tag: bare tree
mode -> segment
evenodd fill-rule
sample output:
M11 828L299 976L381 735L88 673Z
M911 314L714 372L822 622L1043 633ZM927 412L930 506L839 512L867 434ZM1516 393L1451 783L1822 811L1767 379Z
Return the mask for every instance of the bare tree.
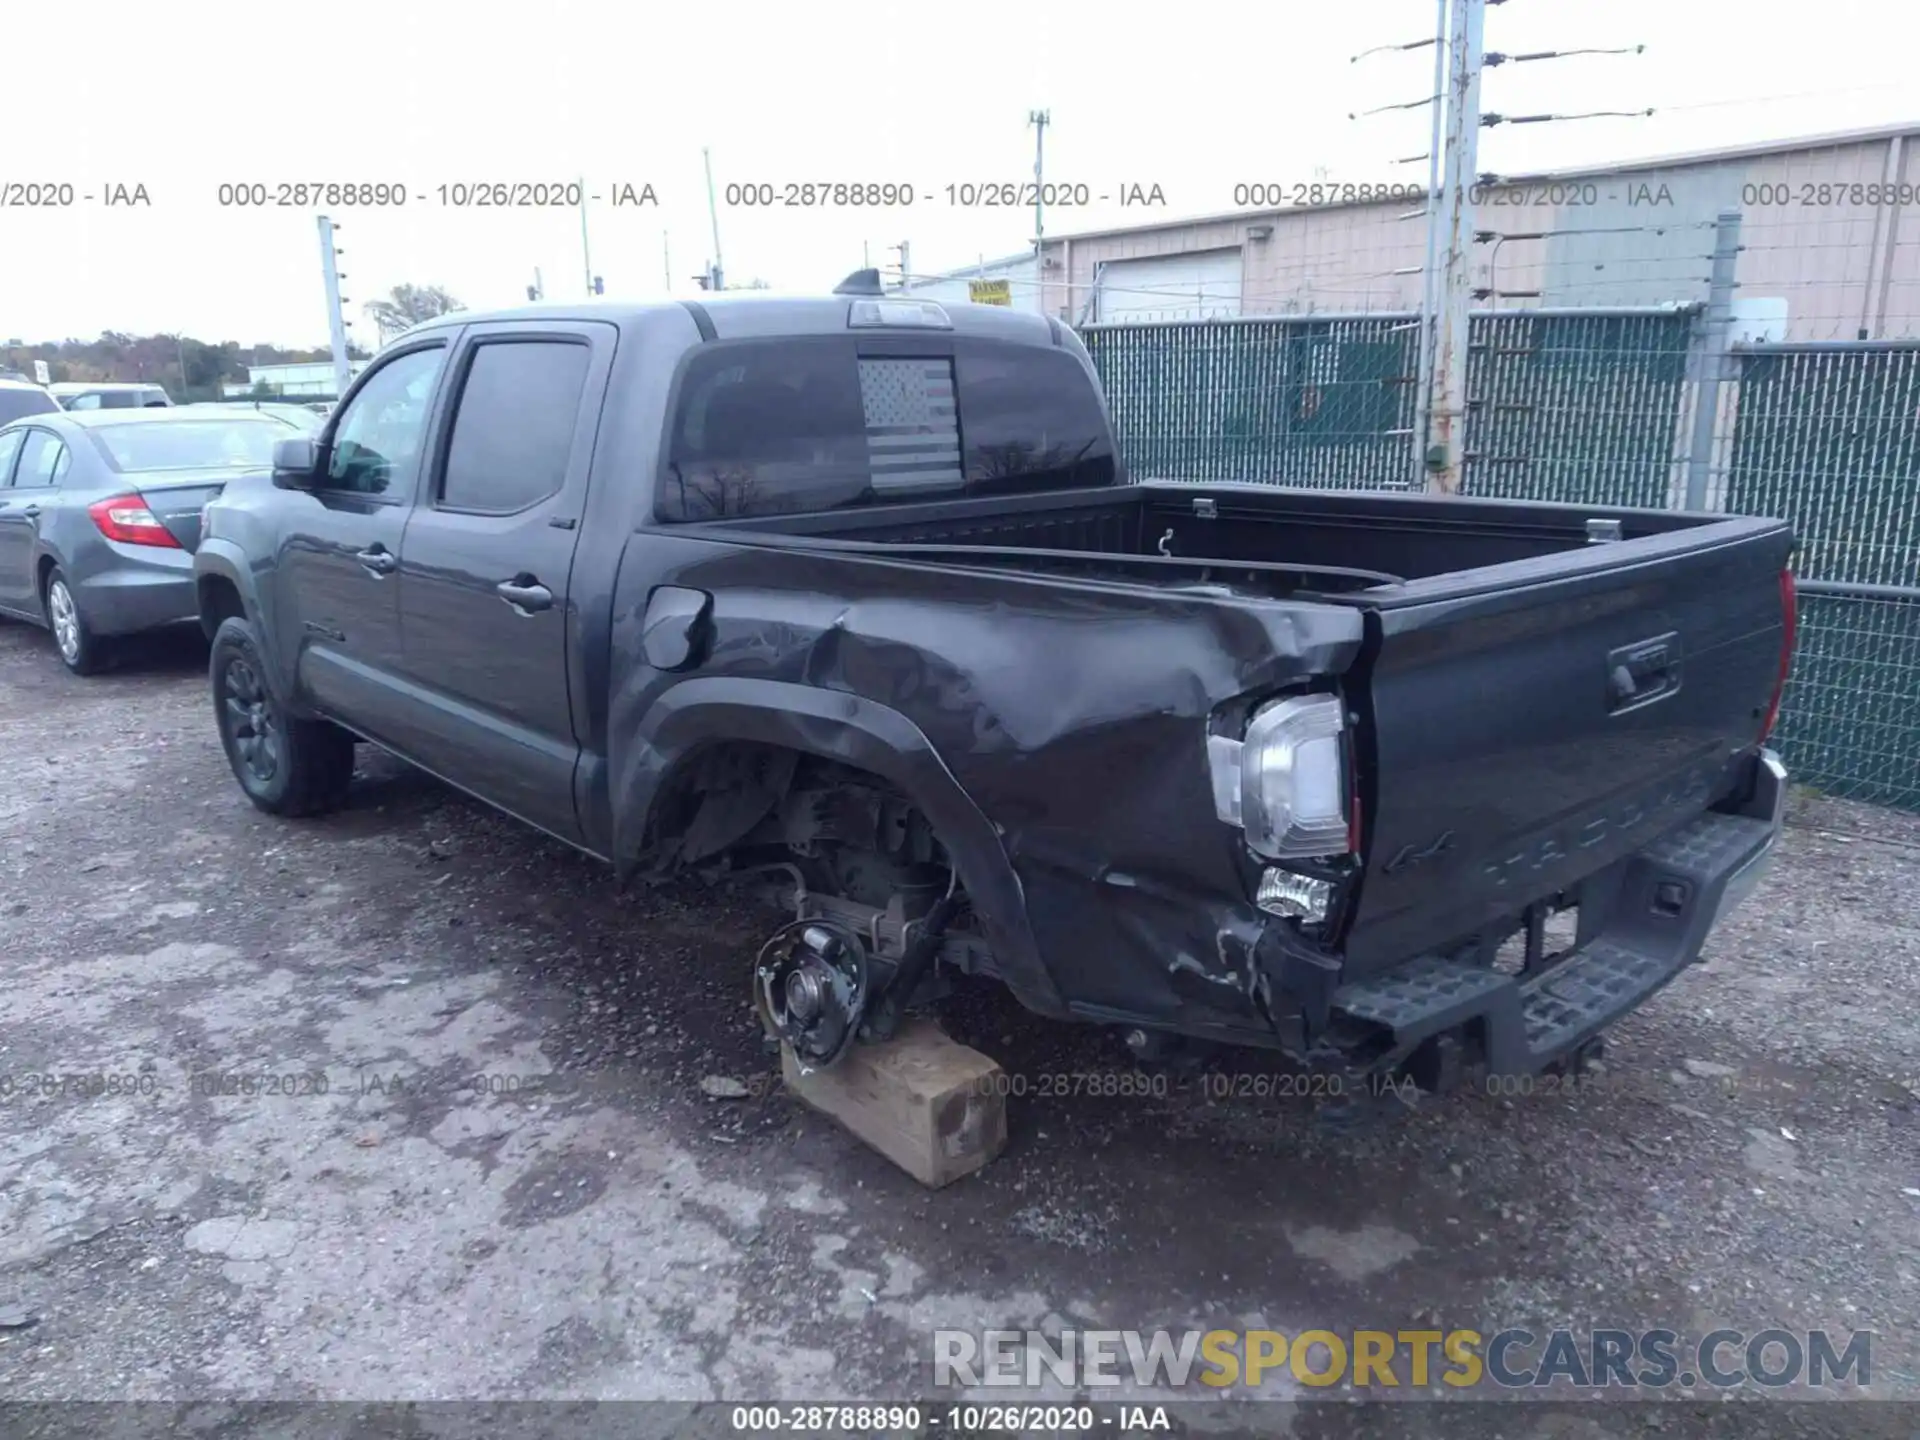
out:
M387 298L367 302L364 308L379 328L383 344L417 324L440 315L460 311L466 307L442 287L402 284L394 287Z

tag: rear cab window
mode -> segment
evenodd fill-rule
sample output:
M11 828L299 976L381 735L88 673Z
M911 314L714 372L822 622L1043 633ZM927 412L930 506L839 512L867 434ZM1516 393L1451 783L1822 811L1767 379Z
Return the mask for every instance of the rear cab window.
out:
M1071 352L946 335L935 343L828 336L746 341L703 347L690 358L677 390L668 455L655 507L659 519L671 523L757 515L788 515L921 499L952 498L1110 485L1118 475L1112 435L1092 379Z

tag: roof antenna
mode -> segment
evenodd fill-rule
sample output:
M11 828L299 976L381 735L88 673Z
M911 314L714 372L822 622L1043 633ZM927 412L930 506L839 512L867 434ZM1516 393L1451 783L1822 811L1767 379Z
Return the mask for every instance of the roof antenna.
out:
M865 268L850 273L832 292L837 295L879 296L884 293L878 268Z

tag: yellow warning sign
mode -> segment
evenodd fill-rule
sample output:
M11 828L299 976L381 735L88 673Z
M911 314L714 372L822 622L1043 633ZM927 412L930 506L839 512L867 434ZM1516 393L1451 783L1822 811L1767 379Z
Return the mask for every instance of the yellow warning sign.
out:
M972 280L968 281L969 291L969 298L973 303L1006 306L1011 306L1010 282L1004 278L995 280Z

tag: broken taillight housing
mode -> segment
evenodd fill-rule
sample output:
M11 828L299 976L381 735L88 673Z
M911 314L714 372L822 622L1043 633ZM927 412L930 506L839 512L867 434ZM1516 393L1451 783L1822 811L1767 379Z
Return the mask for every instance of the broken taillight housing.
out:
M1292 696L1270 702L1253 713L1241 741L1217 734L1208 738L1208 755L1217 814L1222 821L1242 828L1249 847L1259 855L1275 860L1333 857L1348 853L1352 834L1344 746L1344 710L1337 695Z
M1328 880L1301 875L1278 867L1270 867L1263 872L1256 891L1255 904L1260 909L1274 915L1319 923L1325 920L1333 897L1333 886Z
M1784 568L1780 574L1779 583L1784 626L1779 666L1774 687L1756 743L1764 744L1770 737L1778 718L1791 668L1797 628L1797 592L1794 574L1790 568Z

